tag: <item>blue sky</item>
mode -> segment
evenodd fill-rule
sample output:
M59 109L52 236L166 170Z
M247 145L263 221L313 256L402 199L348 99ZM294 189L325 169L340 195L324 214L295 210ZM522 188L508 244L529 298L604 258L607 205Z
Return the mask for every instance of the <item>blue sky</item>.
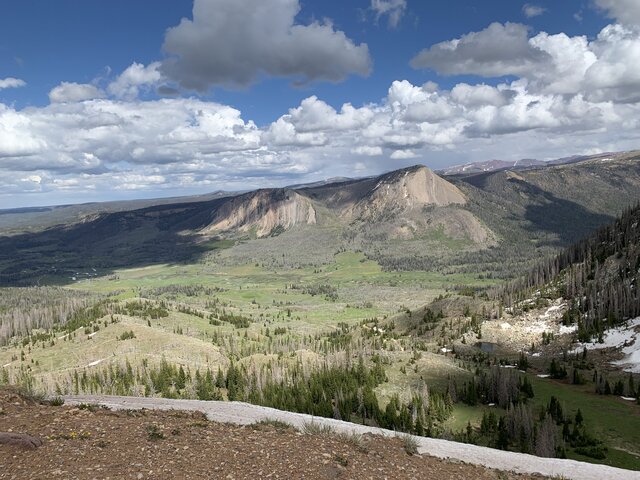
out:
M0 207L199 193L213 190L284 185L339 175L368 175L420 162L437 169L449 164L490 159L543 158L636 147L640 80L640 8L635 0L525 1L516 0L427 2L414 0L297 1L228 0L159 0L147 2L83 0L5 2L0 20Z

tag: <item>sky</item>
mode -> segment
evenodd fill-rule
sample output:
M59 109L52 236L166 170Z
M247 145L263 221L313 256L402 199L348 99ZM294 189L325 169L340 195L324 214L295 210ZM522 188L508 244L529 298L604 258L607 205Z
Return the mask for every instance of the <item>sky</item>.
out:
M13 0L0 4L0 208L198 194L214 191L286 186L338 176L363 177L419 163L435 169L454 164L494 159L551 158L640 148L640 0L449 0L445 3L420 0L159 0L152 2L121 0Z

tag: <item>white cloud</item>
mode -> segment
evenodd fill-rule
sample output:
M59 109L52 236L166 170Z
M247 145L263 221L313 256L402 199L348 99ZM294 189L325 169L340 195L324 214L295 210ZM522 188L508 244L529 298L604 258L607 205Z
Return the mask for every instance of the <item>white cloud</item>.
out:
M0 103L0 201L4 206L28 197L32 203L110 198L115 194L133 196L203 192L219 189L243 189L298 183L342 175L352 167L362 174L371 174L427 159L431 167L490 158L548 158L596 151L635 149L640 141L640 34L639 30L619 23L605 27L595 39L542 32L530 37L526 27L495 24L484 31L447 42L456 71L520 72L516 79L474 84L469 78L447 90L432 82L417 86L405 79L392 82L383 100L361 106L332 105L314 95L289 108L270 124L260 128L230 106L193 98L139 99L141 90L166 85L155 63L148 66L134 64L108 86L109 99L101 90L82 93L85 85L67 84L49 106L18 109ZM514 50L522 53L529 63L516 59L513 49L500 47L498 39L518 38ZM468 39L480 36L480 44L496 46L497 51L478 52ZM429 49L440 62L445 62L444 46Z
M315 96L304 99L299 107L291 109L287 120L294 125L297 131L302 132L311 132L321 130L349 130L364 126L369 122L374 114L367 108L356 109L350 104L344 104L339 113L333 108Z
M523 76L537 83L540 89L550 93L578 93L582 87L582 82L587 69L597 61L597 57L585 36L570 37L563 33L552 35L542 32L529 40L531 48L546 53L547 62L530 72L526 72Z
M545 13L547 9L537 5L527 3L522 7L522 11L524 15L528 18L531 18L539 16Z
M271 124L269 128L265 133L263 138L268 143L278 146L320 146L327 144L327 139L324 133L303 132L303 133L298 132L295 127L287 118L281 117L275 122Z
M224 105L192 99L178 99L131 103L103 100L77 103L54 103L44 108L30 108L20 111L4 106L0 111L0 159L4 159L0 167L8 165L15 169L43 169L67 172L101 173L123 162L142 165L152 165L178 163L228 152L253 150L260 146L260 132L253 123L242 121L239 111ZM30 156L29 161L20 161L19 156Z
M595 0L596 5L607 12L609 16L616 19L621 23L629 25L640 25L640 3L636 0Z
M560 94L582 94L586 97L622 102L636 101L640 95L640 29L616 24L605 27L594 40L589 41L586 36L570 37L564 33L551 35L543 31L529 39L527 26L516 24L494 24L484 30L467 34L458 39L442 42L422 51L411 63L417 68L432 68L442 74L468 74L488 77L517 76L527 81L529 91L537 93Z
M88 84L81 84L70 82L63 82L52 89L49 93L49 98L52 103L78 102L100 98L104 98L104 92L94 85Z
M358 155L369 156L379 156L383 154L383 149L379 146L371 146L363 145L352 149L351 152Z
M234 108L212 102L182 98L132 102L98 99L88 102L53 103L45 107L17 110L0 103L0 202L20 202L18 193L41 195L33 203L50 203L56 198L78 201L127 192L131 195L204 192L219 189L242 189L298 183L345 174L345 167L358 161L360 171L369 174L405 165L417 158L427 158L433 168L449 163L497 157L546 157L579 153L595 148L611 150L631 148L640 136L640 103L615 103L587 97L581 93L573 95L533 92L525 79L495 86L460 83L450 90L439 90L430 85L416 86L407 81L393 82L384 101L356 108L348 104L337 110L313 95L261 130ZM438 111L442 120L430 122L427 113Z
M417 157L417 155L411 150L395 150L390 156L391 159L398 160L412 159Z
M407 7L406 0L371 0L371 9L374 13L377 21L383 16L387 15L389 26L393 28L397 27L405 12Z
M26 85L26 82L20 79L11 77L6 77L8 78L0 79L0 90L10 88L15 88L22 87Z
M134 62L107 87L108 92L118 98L128 100L132 100L138 97L141 88L150 88L160 83L164 79L159 70L160 62L154 62L147 66Z
M167 31L163 48L169 57L161 65L161 70L166 76L180 84L183 88L204 91L214 85L235 86L245 86L251 84L261 75L265 74L278 77L289 77L301 82L320 80L336 82L343 80L350 74L369 75L371 66L367 44L357 45L341 31L337 30L327 21L323 23L315 22L308 25L296 24L295 18L301 8L297 0L194 0L193 19L182 19L179 25Z
M640 35L637 30L627 28L620 25L611 25L604 28L592 44L593 49L598 58L585 72L585 92L589 97L602 100L611 100L619 102L640 102Z
M6 162L5 158L17 158L34 154L38 152L44 147L44 143L32 132L32 122L28 116L20 113L11 108L0 103L0 167Z

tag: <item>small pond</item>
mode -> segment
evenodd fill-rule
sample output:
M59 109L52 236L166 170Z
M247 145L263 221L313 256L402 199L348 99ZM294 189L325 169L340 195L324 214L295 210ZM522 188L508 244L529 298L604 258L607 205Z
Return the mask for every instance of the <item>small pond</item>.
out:
M498 346L498 344L489 342L477 342L476 345L482 352L489 353L493 353L497 350Z

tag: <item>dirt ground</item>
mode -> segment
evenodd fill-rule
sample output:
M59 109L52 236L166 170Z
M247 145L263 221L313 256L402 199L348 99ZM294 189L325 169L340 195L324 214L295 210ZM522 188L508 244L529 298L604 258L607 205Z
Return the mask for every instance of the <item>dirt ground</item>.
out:
M492 479L540 479L544 477L517 475L460 463L456 463L422 455L408 455L401 439L366 435L358 442L333 434L304 434L293 429L270 425L241 426L209 422L203 414L191 412L131 411L111 411L107 409L44 405L18 395L13 389L0 390L0 432L27 433L40 438L44 445L34 449L0 444L0 479L258 479L262 478L285 479Z

